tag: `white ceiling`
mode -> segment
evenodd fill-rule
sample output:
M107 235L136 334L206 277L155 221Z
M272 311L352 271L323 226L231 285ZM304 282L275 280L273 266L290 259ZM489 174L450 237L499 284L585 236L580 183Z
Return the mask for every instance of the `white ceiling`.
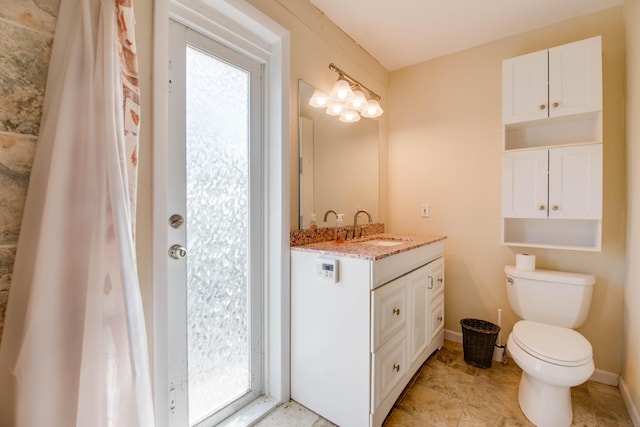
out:
M622 4L622 0L347 0L309 0L330 19L381 63L387 69L391 71L437 57L575 17Z

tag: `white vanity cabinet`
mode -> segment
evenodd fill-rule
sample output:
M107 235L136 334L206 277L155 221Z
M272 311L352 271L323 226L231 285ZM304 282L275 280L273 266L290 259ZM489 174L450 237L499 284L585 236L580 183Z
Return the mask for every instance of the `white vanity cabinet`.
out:
M444 341L444 241L439 241L377 260L372 260L346 256L332 256L325 253L291 250L291 398L338 425L354 427L380 426L405 386L431 353L442 346ZM319 259L337 259L338 282L333 282L316 274Z
M601 84L602 78L601 37L599 36L508 59L503 62L503 123L507 124L598 111L602 109L602 97Z
M502 157L502 240L504 245L595 251L601 250L603 145L602 130L602 58L601 37L598 36L503 61L503 111L504 149Z

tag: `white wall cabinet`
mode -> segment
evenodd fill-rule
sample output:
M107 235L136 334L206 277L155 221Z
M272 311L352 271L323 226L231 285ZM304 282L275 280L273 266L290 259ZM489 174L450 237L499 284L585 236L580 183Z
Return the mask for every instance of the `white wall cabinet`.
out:
M603 141L602 136L602 66L601 37L599 36L503 61L503 112L504 146L502 166L502 240L504 245L596 251L601 250Z
M602 144L588 144L590 145L545 149L538 149L503 153L503 189L502 214L504 218L602 219Z
M598 111L602 110L602 95L601 86L602 76L601 37L600 36L509 59L503 62L503 123L508 124Z
M502 160L502 218L546 218L548 202L548 150L544 149L504 152Z
M380 426L404 388L418 369L435 350L442 347L444 340L444 242L440 241L375 261L337 255L339 280L336 284L315 276L317 259L328 255L304 251L291 250L291 397L296 401L338 425L357 427Z
M603 169L602 144L590 144L590 145L555 148L549 150L549 189L548 216L555 219L573 219L600 220L602 216L602 193Z

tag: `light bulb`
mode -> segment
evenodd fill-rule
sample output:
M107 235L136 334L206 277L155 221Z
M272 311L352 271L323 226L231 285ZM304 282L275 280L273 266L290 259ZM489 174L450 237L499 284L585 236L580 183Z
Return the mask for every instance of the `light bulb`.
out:
M326 112L328 114L334 116L338 116L340 115L344 112L345 108L344 104L339 102L333 102L327 107Z
M367 104L367 101L365 96L363 92L359 90L355 90L357 91L353 91L353 98L347 102L347 108L351 108L351 109L359 111L360 110Z
M373 99L368 101L367 106L363 109L361 113L363 117L372 118L378 117L382 115L383 111L379 104L377 100Z
M316 89L314 91L309 103L311 106L319 108L323 108L327 106L329 102L329 96L323 92L320 91Z
M338 79L334 85L329 96L333 99L345 102L349 100L353 97L353 93L349 84L346 80Z
M356 122L360 120L360 116L357 111L353 110L346 110L340 115L339 120L344 122L351 123Z

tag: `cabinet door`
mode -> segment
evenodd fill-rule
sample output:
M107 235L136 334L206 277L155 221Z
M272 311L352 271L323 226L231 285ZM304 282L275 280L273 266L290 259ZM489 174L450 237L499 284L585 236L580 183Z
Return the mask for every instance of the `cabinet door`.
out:
M376 352L372 355L372 380L373 384L372 403L372 408L377 409L384 398L386 398L396 384L403 379L408 367L407 358L407 352L406 333L403 331L396 335Z
M548 184L547 172L548 168L548 149L517 151L503 153L502 178L502 217L507 218L547 218Z
M430 308L431 321L430 324L430 332L429 341L432 341L444 328L444 297L439 297L431 303Z
M549 218L577 219L601 219L602 215L602 144L593 144L591 145L557 148L549 150Z
M548 51L544 50L509 59L503 61L503 124L506 124L548 118Z
M430 264L411 273L407 276L410 302L411 308L411 324L409 340L410 349L409 350L411 366L420 354L422 353L428 344L429 329L428 298L428 277L431 271Z
M405 277L401 277L383 286L376 289L372 292L372 304L373 308L372 313L372 346L371 351L375 351L383 345L394 335L406 326L407 307L406 288Z
M602 110L602 69L601 36L591 38L549 49L549 116L554 117Z
M444 292L444 268L445 266L443 257L440 258L428 264L429 268L428 283L428 300L432 301Z

